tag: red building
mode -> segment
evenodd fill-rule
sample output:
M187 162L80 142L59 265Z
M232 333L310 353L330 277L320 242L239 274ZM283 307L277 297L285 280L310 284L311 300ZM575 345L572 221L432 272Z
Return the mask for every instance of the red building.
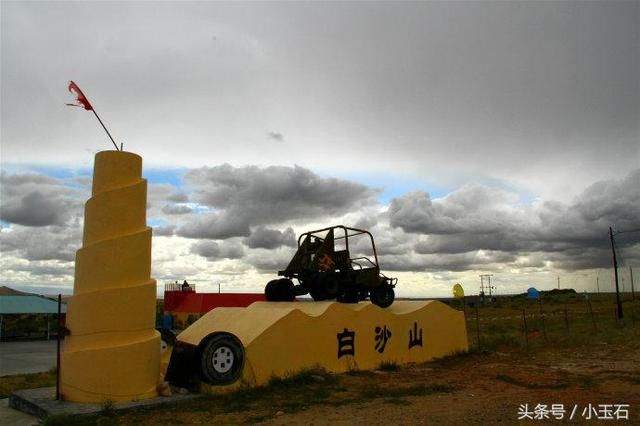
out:
M182 329L189 325L206 313L215 308L220 307L246 307L254 302L266 300L264 294L248 293L197 293L195 284L183 284L177 283L165 284L164 299L164 314L172 317L173 323L171 328Z

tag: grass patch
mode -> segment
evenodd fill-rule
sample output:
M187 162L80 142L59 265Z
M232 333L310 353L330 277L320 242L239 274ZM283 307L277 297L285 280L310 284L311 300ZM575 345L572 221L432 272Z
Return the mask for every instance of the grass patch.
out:
M442 384L434 384L432 385L419 385L401 388L367 388L361 391L361 395L365 398L371 399L384 397L391 398L400 398L410 396L423 396L441 393L450 393L455 389L450 386Z
M267 402L271 407L288 412L300 411L313 404L322 403L330 397L335 389L332 385L339 381L336 377L328 374L325 370L317 368L303 370L283 377L272 377L266 386L242 388L234 392L214 397L215 401L219 401L224 408L223 412L231 412L244 411L255 405ZM207 411L212 410L208 407Z
M114 405L115 404L111 401L107 401L102 405L101 410L99 414L102 416L107 417L115 417L116 413Z
M408 406L406 405L411 405L411 402L400 398L385 398L383 402L387 404L397 405Z
M385 361L381 362L378 368L378 370L385 371L396 371L400 369L400 365L397 362L393 361Z
M63 413L65 414L52 415L41 421L42 426L100 426L117 425L117 419L113 417L90 416L84 415L86 416Z
M475 355L479 355L488 354L492 352L485 349L480 349L476 346L470 346L468 352L461 351L450 354L443 357L433 359L433 360L422 363L422 365L429 366L433 366L434 364L440 367L448 367L456 365L463 362L468 358Z
M369 370L349 369L345 374L350 376L359 377L374 376L372 375L376 374Z
M640 376L638 375L622 374L611 374L604 376L608 379L612 379L621 381L629 383L636 385L640 385Z
M636 376L626 376L622 377L622 379L636 385L640 385L640 376Z
M272 377L268 383L267 387L274 389L277 389L283 386L301 386L314 384L319 382L332 383L336 382L335 376L330 375L322 368L317 367L315 368L302 370L295 373L289 374L284 377Z
M578 382L579 386L583 389L586 389L592 387L595 383L595 379L591 376L585 375L578 378Z
M260 415L255 415L250 417L246 419L244 423L247 424L256 424L261 423L265 421L271 417L271 416L267 414L264 414Z
M30 374L6 376L0 377L0 398L8 398L13 391L27 389L55 386L56 380L56 376L55 371L49 371L47 372Z
M521 380L505 374L498 374L495 378L509 384L530 389L563 389L568 387L568 384L564 383L546 384L532 383L528 383Z

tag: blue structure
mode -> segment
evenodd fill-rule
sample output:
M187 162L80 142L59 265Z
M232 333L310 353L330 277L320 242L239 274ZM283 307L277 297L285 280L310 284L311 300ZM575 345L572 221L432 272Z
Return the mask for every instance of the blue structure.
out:
M540 298L538 290L532 287L527 290L527 296L532 299L536 300Z
M0 315L17 314L57 314L58 310L58 305L57 301L44 297L33 295L9 295L5 296L0 296ZM66 313L66 304L62 302L61 311L62 313Z

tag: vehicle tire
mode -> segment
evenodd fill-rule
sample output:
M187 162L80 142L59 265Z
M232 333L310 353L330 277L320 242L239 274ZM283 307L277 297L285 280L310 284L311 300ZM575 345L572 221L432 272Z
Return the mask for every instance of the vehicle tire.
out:
M327 299L327 296L323 289L320 285L314 283L309 292L309 293L314 301L323 301Z
M265 288L265 296L268 301L272 301L276 302L283 301L295 301L295 287L293 283L290 279L283 278L270 281Z
M242 344L236 336L226 333L221 333L214 336L206 341L201 352L200 363L202 380L213 385L227 385L236 382L241 376L244 363L244 349Z
M327 299L335 299L339 293L340 289L340 283L339 285L338 277L332 274L327 276L323 281L323 286Z
M358 303L359 301L359 294L358 289L350 288L344 288L341 293L337 298L337 301L341 303Z
M335 299L338 294L340 289L337 277L327 274L320 274L313 278L310 294L315 301L319 301Z
M161 347L160 351L163 353L170 347L175 346L176 340L176 336L172 331L165 328L156 328L160 335L161 339Z
M390 306L393 302L395 297L395 293L392 287L384 285L386 286L380 286L370 290L370 299L372 303L383 308Z
M281 278L283 279L278 280L278 284L277 287L279 295L279 301L285 301L289 302L295 300L295 286L291 280L286 278Z
M278 285L279 279L275 279L277 280L272 280L268 282L265 288L265 297L267 301L279 301L278 298L279 293L278 292Z

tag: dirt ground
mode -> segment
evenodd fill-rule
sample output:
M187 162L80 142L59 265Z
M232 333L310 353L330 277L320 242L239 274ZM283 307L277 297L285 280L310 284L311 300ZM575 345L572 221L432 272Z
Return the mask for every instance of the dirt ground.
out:
M343 374L330 374L324 371L302 371L284 379L273 379L268 386L244 389L227 395L208 396L174 405L120 412L106 405L102 413L91 418L65 416L48 418L44 425L100 424L141 425L175 424L190 425L231 424L305 425L346 424L368 425L461 424L519 424L525 423L611 424L618 421L602 419L608 414L626 424L640 424L640 301L627 302L625 321L616 320L610 295L592 297L587 304L580 294L546 300L544 305L524 300L510 299L490 305L467 309L467 325L471 352L421 364L398 366L394 364L382 365L375 371L354 371ZM5 390L34 387L32 374L6 383Z
M419 396L410 396L397 399L380 397L372 401L335 407L321 405L293 414L286 414L267 420L269 425L313 424L472 424L517 423L519 404L528 404L531 412L537 404L547 404L549 411L552 404L563 404L565 411L564 420L568 419L574 406L578 406L571 423L590 422L581 413L590 404L630 404L630 420L640 422L640 382L640 349L632 352L612 351L603 345L586 354L572 350L539 353L531 357L502 353L469 356L449 361L410 367L397 372L376 374L375 378L367 377L358 385L386 387L411 386L418 384L446 384L453 388L453 392Z
M309 425L342 424L382 425L445 424L518 424L519 406L527 404L532 417L536 404L545 404L550 411L552 404L564 404L563 420L556 420L550 412L547 419L522 420L529 423L561 422L575 424L608 424L615 420L597 420L594 412L588 420L589 404L602 415L600 404L628 404L628 423L640 424L640 347L631 341L629 345L610 345L605 343L579 348L542 350L528 356L526 352L496 352L462 355L424 364L407 366L391 371L362 372L328 376L322 381L304 384L294 383L248 395L243 400L231 399L221 401L203 400L188 406L168 408L157 412L130 414L118 418L119 424L232 424Z

